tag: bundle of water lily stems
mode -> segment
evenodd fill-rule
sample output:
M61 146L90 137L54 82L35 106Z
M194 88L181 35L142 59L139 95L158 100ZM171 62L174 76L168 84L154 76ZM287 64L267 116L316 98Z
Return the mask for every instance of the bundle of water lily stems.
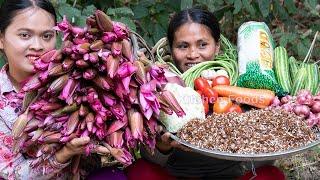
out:
M36 166L52 155L66 143L76 137L90 137L91 141L87 146L87 155L97 145L103 145L109 149L114 158L125 165L131 164L133 157L132 153L141 143L153 149L155 148L155 142L157 119L161 110L169 114L176 113L179 117L185 114L171 92L162 89L167 82L166 71L165 67L151 63L152 54L141 59L136 55L139 49L138 34L132 32L122 23L111 21L109 17L101 11L97 10L92 16L88 17L86 22L87 26L83 28L72 26L65 17L55 28L63 33L63 43L61 49L49 51L36 60L34 64L35 74L22 88L26 93L23 105L23 112L16 121L13 128L13 135L16 140L15 149L24 152L28 152L30 148L37 147L33 154L34 158L39 158L31 166ZM142 40L140 44L144 44Z

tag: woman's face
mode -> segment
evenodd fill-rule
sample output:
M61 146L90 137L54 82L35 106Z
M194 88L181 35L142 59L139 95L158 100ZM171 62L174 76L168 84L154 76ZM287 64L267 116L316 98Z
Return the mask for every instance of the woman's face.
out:
M175 33L174 32L174 37L172 47L172 55L175 62L179 69L184 72L191 67L198 63L206 61L213 60L215 55L219 52L219 43L215 42L215 41L211 34L210 30L207 26L197 23L192 22L188 22L179 27Z
M6 28L5 32L2 32L0 38L0 47L4 52L8 62L9 66L9 74L18 82L23 80L32 74L34 60L38 58L42 54L47 51L51 50L55 48L56 38L56 34L53 28L55 26L55 22L54 18L51 14L44 10L40 8L34 8L32 7L19 11L16 15L12 20L10 25Z

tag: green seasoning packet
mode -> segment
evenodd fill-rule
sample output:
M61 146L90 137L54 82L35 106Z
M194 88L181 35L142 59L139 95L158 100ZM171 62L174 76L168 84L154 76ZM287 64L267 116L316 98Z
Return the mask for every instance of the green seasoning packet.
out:
M237 86L242 87L257 89L267 89L271 90L275 92L277 96L284 96L287 94L279 84L276 80L273 70L262 70L259 65L257 61L252 61L247 64L246 72L245 73L240 75L237 82Z

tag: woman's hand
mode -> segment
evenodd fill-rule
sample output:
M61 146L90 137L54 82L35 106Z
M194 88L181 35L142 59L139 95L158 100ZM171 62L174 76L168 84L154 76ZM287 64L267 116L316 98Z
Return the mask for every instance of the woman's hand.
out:
M186 151L191 151L191 149L181 144L176 141L172 140L170 136L171 136L171 133L167 132L164 133L164 134L159 137L157 141L156 146L161 153L168 154L173 148L177 148Z
M69 142L60 150L55 154L57 162L62 163L62 164L68 162L73 156L83 154L85 153L86 144L87 146L90 141L90 138L88 137L81 137L79 138L75 138L73 139ZM93 151L93 152L101 154L106 154L110 153L108 149L105 147L101 146L97 145Z

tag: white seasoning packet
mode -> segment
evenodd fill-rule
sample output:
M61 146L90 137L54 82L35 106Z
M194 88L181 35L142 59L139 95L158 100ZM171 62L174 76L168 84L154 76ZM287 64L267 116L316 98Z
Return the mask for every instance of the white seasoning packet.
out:
M243 23L238 30L238 38L237 43L238 53L239 73L240 75L246 73L246 65L250 62L254 61L258 61L259 65L262 70L272 70L273 65L274 53L274 42L270 31L267 25L263 22L248 21L250 22Z

